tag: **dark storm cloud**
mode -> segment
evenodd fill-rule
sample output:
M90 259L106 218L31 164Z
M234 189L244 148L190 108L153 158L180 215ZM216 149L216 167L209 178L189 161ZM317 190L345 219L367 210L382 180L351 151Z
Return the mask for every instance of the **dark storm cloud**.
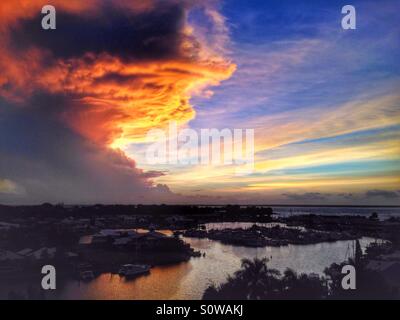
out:
M172 193L166 185L155 184L154 180L166 172L151 171L145 172L137 168L135 162L121 150L125 145L112 144L122 138L129 144L155 126L163 126L169 119L183 123L193 118L195 112L189 102L194 90L209 85L217 85L232 75L235 66L217 54L211 54L208 47L190 33L192 26L185 22L186 16L196 1L160 0L136 1L114 0L69 1L53 0L57 12L57 30L43 30L41 26L40 1L31 0L23 11L18 11L16 1L0 12L0 202L22 204L49 202L84 203L145 203L178 202L182 197Z
M67 202L81 203L138 202L144 203L162 201L163 197L172 195L165 185L152 186L151 180L164 174L156 171L144 172L136 167L135 162L120 151L111 149L106 146L93 143L69 127L63 119L64 111L73 109L73 97L69 94L53 94L37 88L32 96L24 99L23 103L17 103L0 98L0 182L4 181L16 187L16 192L0 192L0 202L14 203ZM106 53L124 60L142 60L159 61L164 59L179 58L184 14L184 4L160 2L156 9L136 12L102 2L100 8L87 14L75 14L61 10L57 11L57 30L43 31L40 22L42 15L23 19L9 29L8 33L9 45L12 51L23 56L28 49L37 48L51 52L55 59L77 58L86 59L85 54L90 53L97 54ZM110 73L97 81L133 84L139 78ZM3 90L11 91L11 81L3 85ZM147 77L142 74L139 79Z
M19 187L19 192L10 194L4 193L0 194L0 202L37 203L48 201L57 202L89 203L96 202L103 203L118 202L125 203L137 201L145 203L151 201L149 197L157 198L159 192L165 194L165 189L154 188L148 183L148 179L157 175L155 171L147 173L137 169L135 163L121 152L95 145L87 141L67 127L59 118L57 110L65 107L70 101L61 96L41 95L34 96L28 103L30 108L20 108L0 100L0 177L4 180L11 181Z
M77 15L63 11L57 12L57 29L45 31L41 28L40 20L44 16L38 15L30 19L25 19L13 27L10 33L11 46L18 51L23 52L33 46L49 50L57 58L69 58L78 57L88 52L95 53L106 53L130 60L134 59L157 60L179 56L180 45L183 36L181 32L184 21L184 4L167 3L160 1L156 9L137 13L119 7L103 4L104 8L95 13L83 15Z

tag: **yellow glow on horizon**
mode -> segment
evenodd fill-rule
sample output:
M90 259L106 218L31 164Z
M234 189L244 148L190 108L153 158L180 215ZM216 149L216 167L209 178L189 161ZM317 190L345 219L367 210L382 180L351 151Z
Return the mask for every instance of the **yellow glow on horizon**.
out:
M391 188L396 189L400 184L400 176L395 176L393 177L366 177L356 178L352 177L346 178L337 178L314 180L309 181L305 180L301 181L273 182L252 184L247 187L248 190L264 190L280 188L286 189L295 188L304 188L327 187L335 187L342 186L346 188L353 186L359 186L361 185L365 187L370 186L378 186L383 185L387 188Z
M333 149L320 151L318 150L303 154L290 156L278 159L274 159L257 162L255 166L256 171L263 172L274 170L300 167L302 168L317 165L331 164L349 161L355 161L377 159L394 159L399 157L400 153L400 147L397 141L384 141L360 146L353 146L341 147Z

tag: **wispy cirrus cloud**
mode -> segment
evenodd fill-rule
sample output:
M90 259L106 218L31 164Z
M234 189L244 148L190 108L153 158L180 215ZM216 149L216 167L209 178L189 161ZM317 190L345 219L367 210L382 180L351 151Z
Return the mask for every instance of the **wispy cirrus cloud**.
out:
M396 15L398 4L389 0L378 5L373 1L356 1L360 22L356 31L346 32L340 28L340 2L332 1L328 4L311 4L300 1L290 4L284 2L273 5L259 4L257 11L243 1L238 1L239 13L227 8L234 19L233 35L234 39L234 58L238 68L233 76L216 89L212 101L196 99L199 110L191 125L199 128L210 125L217 128L233 127L238 128L255 128L256 146L256 165L254 174L239 179L233 176L232 168L215 168L197 169L194 174L182 169L171 172L175 177L161 177L162 182L171 179L173 188L182 189L183 185L177 177L188 182L190 176L196 177L195 188L202 188L211 180L214 192L263 192L277 196L276 190L298 193L317 192L321 191L336 193L340 190L348 190L359 195L379 184L380 188L391 191L400 183L398 165L400 161L400 150L398 146L400 118L400 97L398 93L400 85L400 66L396 57L400 51L397 39L400 33ZM358 201L355 197L344 201Z

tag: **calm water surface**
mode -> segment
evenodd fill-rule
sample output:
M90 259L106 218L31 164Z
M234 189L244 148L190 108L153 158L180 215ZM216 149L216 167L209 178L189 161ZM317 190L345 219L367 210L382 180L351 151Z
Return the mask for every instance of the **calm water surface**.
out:
M152 268L150 275L127 281L118 275L104 274L89 283L84 283L77 281L70 281L61 288L55 298L64 299L201 299L203 293L207 286L212 283L218 284L225 281L228 275L233 273L240 268L241 258L268 257L270 267L283 271L287 268L291 268L299 272L310 273L314 272L322 274L324 268L335 262L343 262L348 256L352 241L341 241L333 243L325 243L313 245L291 245L284 247L248 248L225 245L213 240L186 238L184 239L196 250L206 253L205 257L193 258L188 262L170 266ZM363 238L360 245L364 248L375 239Z
M287 268L291 268L300 273L315 273L322 274L324 269L335 262L339 263L344 261L348 258L354 241L340 241L332 243L324 243L312 245L292 245L280 247L251 248L226 245L214 240L189 238L182 238L196 250L205 253L205 257L189 259L190 261L169 266L152 267L150 274L128 281L118 275L112 274L103 274L88 283L72 280L64 282L58 280L56 292L46 293L47 298L58 299L190 299L201 299L204 290L212 283L219 284L225 281L228 275L232 274L239 269L243 258L267 257L269 267L277 269L282 272ZM8 291L26 292L27 283L4 283L0 284L0 298L7 298ZM254 223L214 223L205 225L207 229L239 228L250 228ZM361 243L363 250L370 243L376 240L369 238L362 238ZM398 209L390 211L390 214L396 215ZM82 241L89 241L91 237L84 237ZM299 213L292 208L291 214ZM39 285L36 280L35 286ZM382 209L378 211L382 213ZM389 215L389 211L385 214Z

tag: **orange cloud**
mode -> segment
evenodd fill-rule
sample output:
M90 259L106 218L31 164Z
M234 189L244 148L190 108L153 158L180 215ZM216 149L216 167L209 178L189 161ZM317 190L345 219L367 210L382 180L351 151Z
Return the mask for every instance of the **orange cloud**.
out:
M94 141L119 146L142 139L151 128L166 126L169 121L173 120L179 123L185 123L194 117L194 111L190 103L191 95L201 93L203 89L211 85L217 85L232 74L234 66L228 63L216 65L207 61L179 61L169 60L160 62L126 63L108 56L93 58L93 64L88 64L80 60L72 62L68 66L62 63L42 78L53 82L58 73L64 75L53 86L55 92L68 92L80 97L77 102L77 107L69 110L66 115L70 124L79 132Z
M2 1L0 5L0 28L3 30L12 25L16 23L23 18L31 18L35 16L41 12L41 8L48 3L41 0L12 0L8 1ZM52 0L51 5L55 6L57 9L74 13L79 13L94 9L96 4L96 0L86 0L88 1L74 0L65 1L59 0Z
M153 34L141 39L140 45L149 49L149 58L126 57L112 50L108 51L104 49L107 45L100 34L99 39L101 46L90 47L82 54L66 56L48 47L29 43L24 50L13 50L11 30L22 28L19 24L22 18L34 19L40 11L42 3L38 1L24 1L20 0L1 4L1 31L0 67L3 71L0 77L0 96L15 101L25 100L36 92L41 91L70 96L72 104L60 114L69 126L83 136L96 144L118 147L142 139L150 128L166 126L170 119L184 124L194 117L195 112L190 102L191 97L204 91L210 96L208 87L217 85L231 76L236 66L215 50L200 37L196 37L192 30L196 28L188 24L187 15L192 7L189 1L185 1L183 5L171 0L171 5L177 6L177 12L183 9L183 14L177 17L182 20L170 34L157 37ZM98 20L104 19L104 12L99 12L106 4L110 6L111 2L98 0L82 1L52 1L57 11L71 15L98 16ZM128 10L136 18L142 13L157 10L156 1L120 1L112 1L112 7L116 10ZM215 21L219 30L223 29L221 17L214 13L211 22ZM85 44L79 43L79 29L76 38L78 42L70 44L85 49ZM172 54L163 54L162 50L169 47L175 47ZM154 47L162 57L151 58ZM44 35L33 34L43 42L47 41ZM216 49L222 43L215 43Z

